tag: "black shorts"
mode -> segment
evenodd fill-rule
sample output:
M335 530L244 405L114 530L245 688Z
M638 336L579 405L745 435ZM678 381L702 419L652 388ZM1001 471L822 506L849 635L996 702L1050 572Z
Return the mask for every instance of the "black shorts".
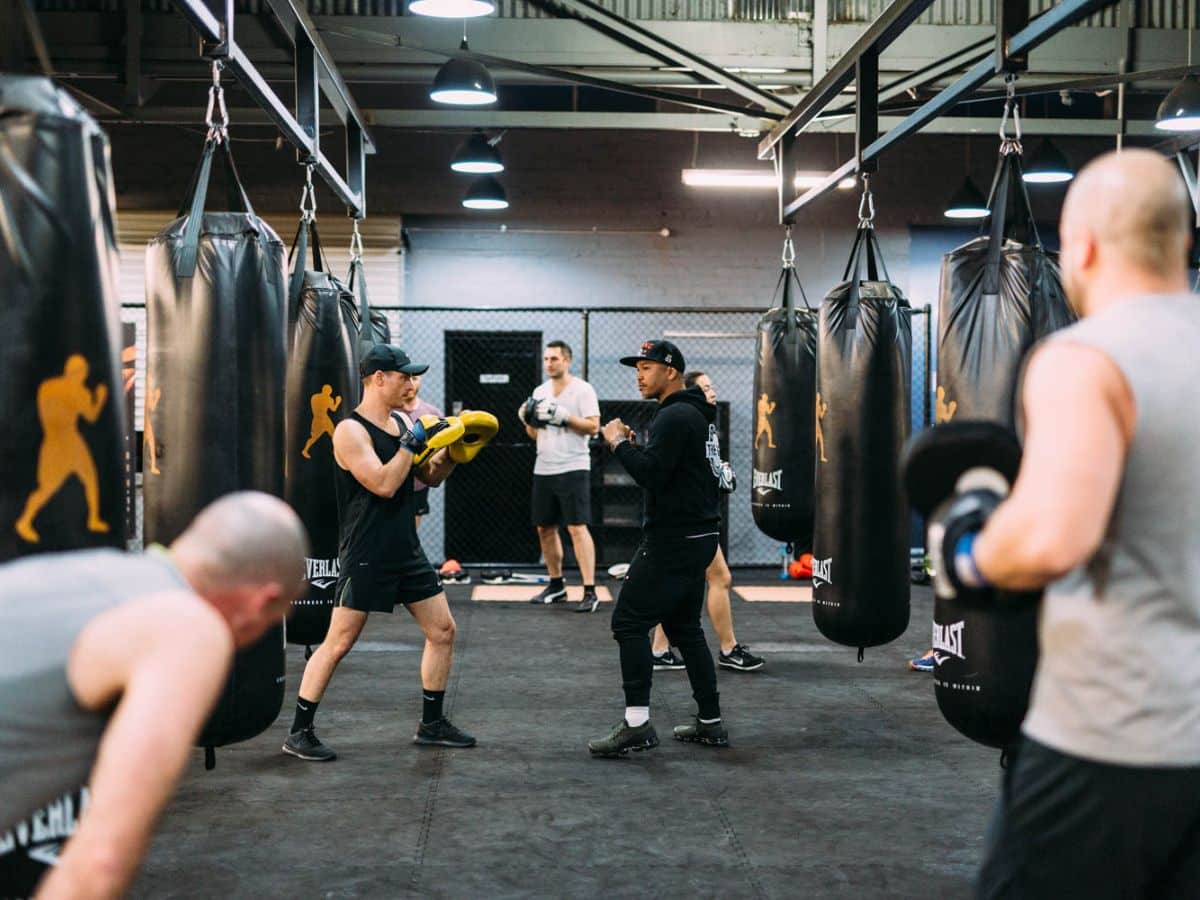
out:
M429 499L429 488L427 487L418 490L414 490L413 495L414 513L417 517L426 515L430 512Z
M1154 768L1110 765L1067 755L1023 737L1003 776L1002 793L989 831L976 895L979 900L1005 900L1009 898L1076 897L1098 900L1136 897L1195 898L1200 884L1200 767Z
M369 565L351 566L350 572L344 569L337 585L335 605L365 612L392 612L397 604L411 605L435 596L443 591L441 578L423 556L398 569L390 566L386 571L373 571Z
M534 474L532 494L532 522L534 526L581 525L590 524L591 474L589 470L580 470L551 475Z

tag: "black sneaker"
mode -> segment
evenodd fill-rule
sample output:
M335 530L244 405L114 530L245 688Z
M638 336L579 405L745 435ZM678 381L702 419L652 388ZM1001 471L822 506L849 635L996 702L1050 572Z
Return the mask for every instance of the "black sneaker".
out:
M672 650L669 648L662 655L653 655L653 669L656 671L679 670L681 671L686 669L684 661L679 657L675 656Z
M476 739L455 727L445 716L430 724L421 722L412 742L422 745L433 745L457 748L468 748L476 745Z
M321 742L315 734L314 728L310 726L309 728L290 734L282 747L283 752L306 761L331 761L337 758L337 753Z
M649 721L637 727L629 726L623 718L606 737L587 742L589 751L594 757L615 758L626 755L630 750L639 751L648 750L658 746L659 742L655 729Z
M596 611L599 605L599 598L595 591L584 592L579 604L575 607L574 612L581 613L588 613Z
M763 668L765 664L763 659L750 653L747 645L737 643L731 650L729 654L719 652L718 664L725 668L749 672Z
M539 594L529 600L531 604L541 605L546 604L546 605L558 602L565 602L567 596L567 592L565 586L557 589L547 585Z
M722 722L703 723L696 716L691 724L676 726L673 730L673 736L678 741L725 747L729 744L728 734Z

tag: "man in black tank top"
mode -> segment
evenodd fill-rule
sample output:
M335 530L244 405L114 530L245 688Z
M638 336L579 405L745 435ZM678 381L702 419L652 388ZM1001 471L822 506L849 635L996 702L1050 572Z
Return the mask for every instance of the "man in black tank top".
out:
M427 638L421 664L423 712L414 743L469 748L476 740L453 726L443 714L443 700L452 660L455 626L441 582L417 539L413 485L414 475L433 488L447 479L455 465L445 449L463 432L460 424L442 418L413 421L393 410L409 404L413 390L412 376L422 375L429 367L414 363L395 345L377 344L362 359L363 396L361 404L336 426L333 438L340 533L338 585L328 634L306 665L299 692L295 719L282 751L308 761L330 761L337 755L316 737L313 724L316 709L339 662L355 644L370 612L392 612L396 604L404 604Z

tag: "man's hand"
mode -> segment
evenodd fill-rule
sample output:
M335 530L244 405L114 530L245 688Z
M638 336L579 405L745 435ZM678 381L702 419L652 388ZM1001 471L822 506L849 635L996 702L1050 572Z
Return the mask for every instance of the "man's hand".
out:
M546 425L552 425L558 427L567 427L568 413L554 401L545 397L538 401L537 412L537 419Z
M605 441L608 445L610 449L614 449L620 443L628 439L632 431L620 418L612 420L603 426L601 433Z

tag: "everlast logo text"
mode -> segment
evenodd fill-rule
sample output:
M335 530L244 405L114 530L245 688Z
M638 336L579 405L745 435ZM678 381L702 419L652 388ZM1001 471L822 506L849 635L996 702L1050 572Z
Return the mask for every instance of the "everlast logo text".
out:
M960 659L965 659L962 646L962 639L964 624L963 620L949 625L940 625L934 621L932 628L932 646L934 650L941 650Z
M769 472L763 472L756 469L753 472L753 489L757 491L782 490L781 484L782 480L782 469Z
M306 579L315 587L323 589L335 583L339 576L339 567L337 559L318 559L306 558Z
M56 864L60 845L74 833L77 822L88 802L87 788L81 788L79 793L80 805L77 810L73 793L66 795L35 813L28 819L17 824L10 830L0 834L0 857L19 848L23 849L29 857L47 865Z
M814 586L818 582L823 582L830 585L832 584L831 572L832 570L832 558L822 559L815 559L814 557L812 564Z

